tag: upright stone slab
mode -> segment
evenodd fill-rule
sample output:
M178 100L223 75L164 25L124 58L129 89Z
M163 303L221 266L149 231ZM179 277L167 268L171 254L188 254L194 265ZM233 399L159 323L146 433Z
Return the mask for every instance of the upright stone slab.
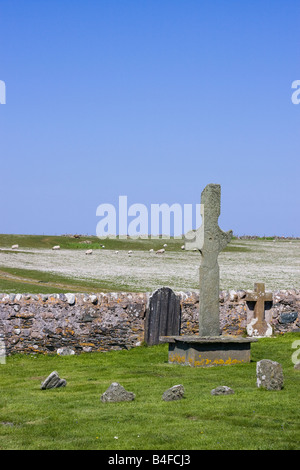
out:
M173 290L167 287L163 287L155 291L151 296L149 300L149 307L147 310L145 321L145 342L149 345L159 344L159 337L162 336L176 335L180 334L181 310L180 300L173 291Z

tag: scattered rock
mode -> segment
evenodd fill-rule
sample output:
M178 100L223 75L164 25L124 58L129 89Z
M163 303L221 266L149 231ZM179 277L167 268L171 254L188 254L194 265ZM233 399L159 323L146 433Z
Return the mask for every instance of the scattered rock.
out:
M181 385L176 385L170 388L163 393L162 399L165 401L173 401L182 399L185 391L183 385L179 384Z
M295 370L300 370L300 362L299 362L295 364L294 367Z
M97 296L95 295L90 295L89 299L91 302L92 303L95 305L97 304L98 300Z
M218 386L218 387L212 390L211 391L211 395L225 395L234 394L234 390L227 386Z
M61 379L56 371L53 371L46 379L41 385L41 390L48 389L56 388L65 387L67 383L65 379Z
M118 383L117 382L113 382L109 387L102 395L99 399L103 402L116 402L131 401L135 399L135 395L133 392L129 392L125 390L125 388Z
M57 354L61 356L64 356L75 355L75 351L72 349L68 347L63 347L58 349L57 350Z
M281 390L283 386L283 375L282 366L278 362L267 359L262 360L257 362L256 368L257 386L259 388L264 388L267 390Z

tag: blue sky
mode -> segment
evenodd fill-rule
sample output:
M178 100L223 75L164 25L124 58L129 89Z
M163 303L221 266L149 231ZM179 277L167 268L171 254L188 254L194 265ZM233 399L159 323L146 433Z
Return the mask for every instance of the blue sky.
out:
M222 211L219 221L222 230L233 229L234 234L300 236L300 170L299 159L300 137L300 106L292 103L292 81L300 80L299 35L300 5L299 0L227 0L25 0L0 0L0 79L6 83L6 105L0 105L0 158L1 162L0 211L1 216L0 233L49 234L79 233L95 235L98 219L96 209L102 203L118 204L119 195L127 195L129 204L195 204L200 202L201 191L209 183L222 184Z

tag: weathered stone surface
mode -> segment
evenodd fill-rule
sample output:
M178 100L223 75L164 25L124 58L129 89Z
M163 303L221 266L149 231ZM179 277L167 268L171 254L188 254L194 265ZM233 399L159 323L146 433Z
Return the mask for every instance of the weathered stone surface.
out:
M180 334L181 312L180 298L168 287L163 287L153 292L149 300L149 308L147 309L145 321L145 342L149 345L159 344L159 336L177 335Z
M257 338L249 338L219 335L214 337L202 337L197 335L189 336L177 336L161 337L161 342L165 342L169 343L169 363L175 363L183 365L187 365L193 367L207 367L245 363L250 361L250 349L251 343L257 341Z
M72 349L68 347L62 347L57 350L57 354L61 356L64 356L75 355L75 351Z
M176 385L170 388L163 393L162 400L167 401L173 401L182 399L184 395L185 391L183 385L179 384L180 385Z
M300 372L300 362L299 362L295 364L294 367L295 370L299 370Z
M268 390L281 390L283 386L284 379L283 375L282 366L278 362L267 359L262 360L257 362L256 368L257 386L259 388L264 388Z
M271 292L266 292L264 283L255 283L255 287L254 292L248 293L246 297L246 301L254 304L253 317L247 326L247 332L249 336L255 336L260 337L267 336L271 336L273 332L272 327L266 320L265 313L265 303L273 301L273 296Z
M125 390L125 388L118 383L117 382L113 382L105 392L101 395L100 400L103 402L115 402L132 401L135 399L135 395L133 392L129 392Z
M221 199L221 186L217 184L209 184L203 190L201 196L201 207L202 225L196 232L192 231L187 233L185 237L185 250L191 250L198 249L201 255L201 262L199 270L200 277L199 292L199 336L216 336L220 334L219 301L219 274L218 255L226 246L230 241L232 237L232 231L224 232L219 228L218 219L220 215Z
M279 323L284 324L286 324L294 322L298 317L298 312L289 312L287 313L281 313L279 319Z
M218 386L218 387L212 390L211 391L211 395L225 395L234 394L234 390L227 386Z
M56 388L65 387L67 383L65 379L61 379L56 371L53 371L45 380L41 385L41 390L48 389Z
M75 299L76 301L75 295L71 293L67 293L66 295L65 293L65 297L69 305L74 305L75 303Z

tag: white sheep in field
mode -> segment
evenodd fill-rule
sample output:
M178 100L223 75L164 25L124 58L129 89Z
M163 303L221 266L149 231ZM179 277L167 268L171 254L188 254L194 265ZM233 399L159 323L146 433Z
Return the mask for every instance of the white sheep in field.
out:
M85 254L92 254L93 251L94 250L90 249L86 251Z
M52 250L59 250L60 248L60 246L58 245L54 246L53 245Z
M158 250L157 249L156 254L163 254L165 251L165 249L163 248Z
M14 249L18 249L19 247L19 245L15 244L17 245L12 245L12 247L10 248Z

